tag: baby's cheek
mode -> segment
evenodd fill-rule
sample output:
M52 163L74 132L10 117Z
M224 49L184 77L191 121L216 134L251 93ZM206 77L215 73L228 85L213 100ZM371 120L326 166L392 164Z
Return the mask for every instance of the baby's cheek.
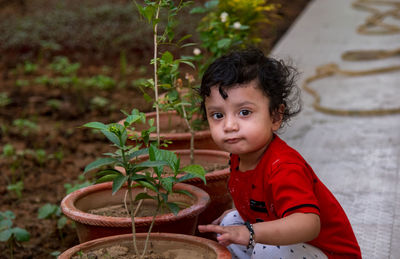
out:
M217 145L221 145L220 144L222 140L222 135L221 133L217 128L210 125L210 130L212 138Z

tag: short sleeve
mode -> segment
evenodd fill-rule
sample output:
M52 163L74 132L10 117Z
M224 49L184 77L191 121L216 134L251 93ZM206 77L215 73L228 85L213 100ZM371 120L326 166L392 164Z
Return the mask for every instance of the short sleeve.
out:
M318 201L314 192L314 181L311 174L307 171L307 167L294 163L282 163L273 170L269 183L269 188L271 188L273 203L278 217L284 217L297 212L308 213L312 213L320 215L320 211Z

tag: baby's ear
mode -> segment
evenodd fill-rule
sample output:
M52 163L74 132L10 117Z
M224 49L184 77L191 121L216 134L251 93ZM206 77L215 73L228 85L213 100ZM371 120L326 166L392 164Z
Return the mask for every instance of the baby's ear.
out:
M279 109L274 111L272 117L274 126L274 130L278 130L279 129L283 119L283 115L285 110L285 105L283 104L282 103L279 107Z

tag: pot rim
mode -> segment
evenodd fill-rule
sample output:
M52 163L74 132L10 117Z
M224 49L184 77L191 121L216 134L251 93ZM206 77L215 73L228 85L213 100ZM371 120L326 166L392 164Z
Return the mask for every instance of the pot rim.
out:
M207 183L213 181L228 178L230 174L230 169L228 163L226 167L226 168L221 169L210 172L205 175ZM228 152L220 150L202 149L195 149L194 152L194 156L198 156L205 155L215 157L226 157L229 161L230 157L230 156ZM175 152L178 156L179 154L184 155L190 155L190 149L179 149L177 150L172 150L172 152ZM185 183L203 182L200 178L191 178L193 179L186 180Z
M200 246L209 248L216 253L218 259L231 259L231 254L227 248L214 241L204 238L196 236L182 234L170 233L150 233L150 240L154 240L167 239L174 242L178 241L185 242L189 240L195 242ZM132 240L132 234L122 234L120 235L110 236L92 240L83 243L70 248L63 252L58 258L61 259L68 259L72 257L76 253L80 251L84 251L89 249L97 244L101 245L101 244L109 241L128 240ZM136 233L136 237L143 238L147 237L147 233ZM181 246L184 247L184 244Z
M82 188L71 193L64 197L61 203L62 212L69 218L79 223L100 226L127 227L131 227L131 217L116 217L96 215L79 210L75 205L76 201L82 198L86 195L109 189L111 194L112 186L112 182L106 182ZM172 223L183 218L195 217L205 210L210 202L210 196L202 189L192 185L181 183L176 183L173 189L184 190L192 194L196 199L195 203L190 207L180 210L178 214L168 213L156 216L156 221L162 223ZM146 217L135 217L135 226L141 226L150 225L153 217L151 215Z

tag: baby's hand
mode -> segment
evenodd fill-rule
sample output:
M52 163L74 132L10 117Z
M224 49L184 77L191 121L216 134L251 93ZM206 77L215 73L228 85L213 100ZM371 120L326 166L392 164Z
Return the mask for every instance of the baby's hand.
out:
M246 226L242 225L226 226L213 225L211 224L209 225L199 225L198 228L200 232L214 232L218 234L220 234L217 238L218 242L222 245L227 246L233 243L236 244L244 245L248 245L250 236L250 234Z

